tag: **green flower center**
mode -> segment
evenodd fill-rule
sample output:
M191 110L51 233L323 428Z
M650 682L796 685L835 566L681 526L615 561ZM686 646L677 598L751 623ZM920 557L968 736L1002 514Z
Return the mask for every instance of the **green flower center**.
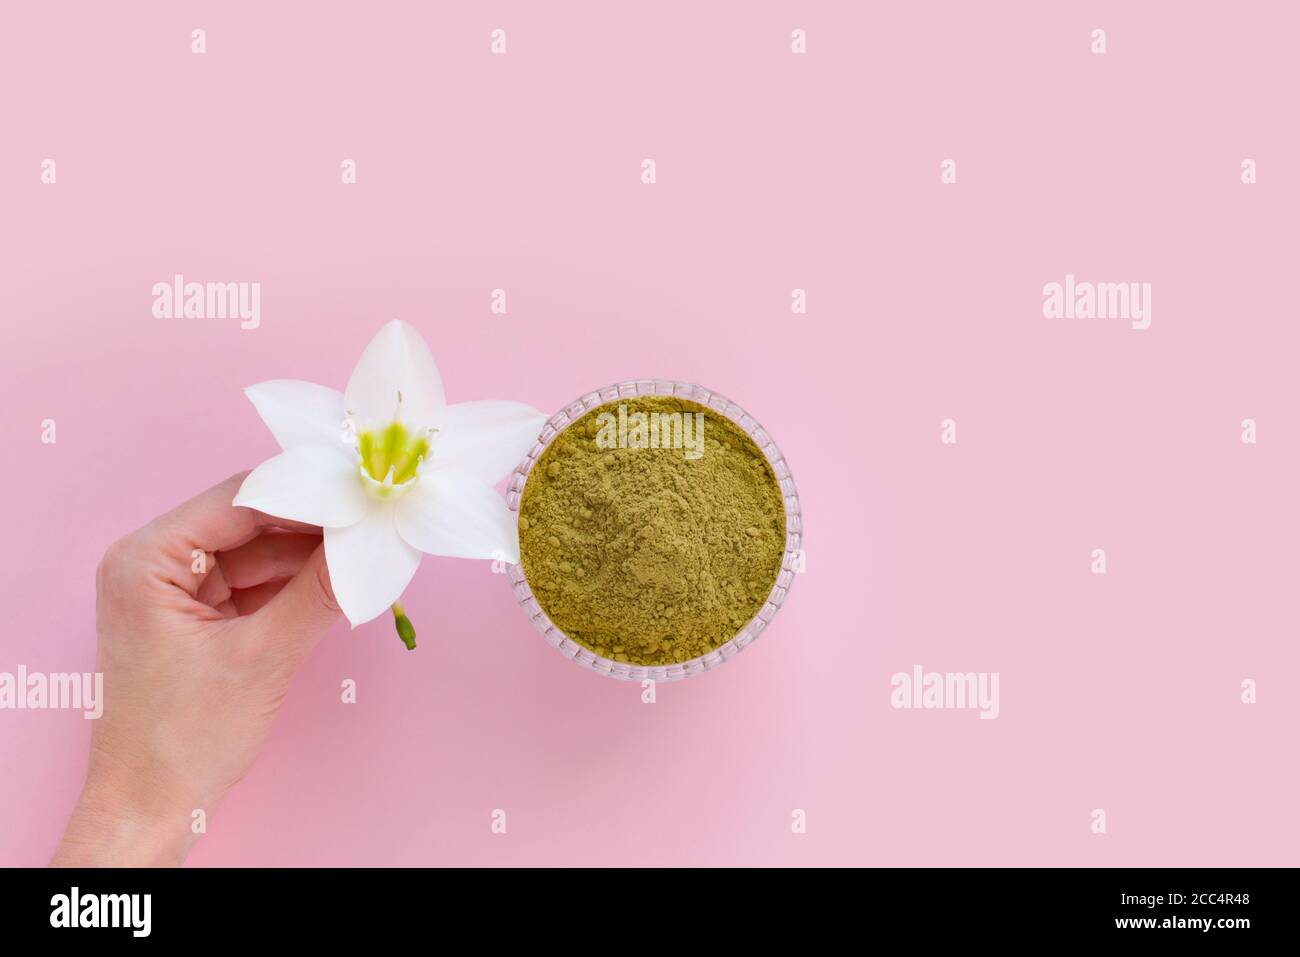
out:
M391 485L398 486L414 478L421 463L428 455L430 445L427 431L415 435L399 422L394 421L382 430L375 430L359 433L358 450L363 468L370 477L380 484L385 484L389 479Z

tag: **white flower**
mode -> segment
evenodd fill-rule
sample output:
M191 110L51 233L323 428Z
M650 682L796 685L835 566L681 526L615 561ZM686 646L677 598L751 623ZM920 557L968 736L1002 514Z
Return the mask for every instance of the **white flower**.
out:
M447 405L440 376L425 341L411 325L395 320L384 326L365 349L343 393L304 381L276 380L254 385L245 391L284 451L249 473L232 504L323 527L327 563L335 596L353 627L377 617L396 603L418 568L422 552L457 557L519 560L517 527L508 508L492 486L510 472L538 436L546 416L529 405L493 400Z

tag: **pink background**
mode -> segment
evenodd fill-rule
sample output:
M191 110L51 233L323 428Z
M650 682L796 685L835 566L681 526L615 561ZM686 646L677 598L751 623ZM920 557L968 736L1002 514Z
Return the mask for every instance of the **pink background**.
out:
M389 318L411 321L429 338L452 400L512 397L552 411L589 388L644 375L699 381L743 403L780 442L801 488L809 566L764 639L717 673L660 688L657 705L642 705L639 688L581 671L544 644L486 563L426 559L407 596L422 648L408 655L385 624L333 631L303 670L261 760L211 822L191 864L1298 864L1296 591L1300 428L1294 283L1299 179L1295 6L1146 4L354 4L168 3L15 5L0 32L0 359L6 515L0 671L93 669L93 568L107 543L177 502L276 451L240 388L265 378L298 377L341 387L366 340ZM44 864L79 789L91 724L77 712L0 712L0 864ZM912 668L1001 673L1001 717L891 709L889 676ZM1041 288L1070 271L1083 280L1152 282L1153 325L1044 319ZM260 281L263 324L151 318L151 286L179 272L196 281ZM488 312L495 287L508 290L509 316ZM1110 574L1090 574L1090 551L1106 548ZM958 445L939 444L943 418L958 420ZM790 314L793 288L808 289L808 315ZM508 30L508 55L488 53L495 27ZM789 52L793 28L808 30L808 55ZM1239 441L1244 417L1260 423L1257 446ZM1089 53L1092 28L1107 30L1109 53ZM1244 157L1258 160L1258 185L1239 182ZM1107 810L1109 834L1090 833L1091 809ZM358 161L358 185L340 184L342 159ZM1245 677L1259 681L1259 704L1239 702ZM342 679L358 681L358 704L340 704ZM57 419L58 445L39 443L45 417ZM939 163L957 160L958 184L940 184ZM207 29L208 53L190 53L192 28ZM507 810L508 834L490 834L492 809ZM42 159L57 160L58 184L40 183ZM638 180L645 157L658 161L658 184ZM792 809L807 811L808 834L791 834Z

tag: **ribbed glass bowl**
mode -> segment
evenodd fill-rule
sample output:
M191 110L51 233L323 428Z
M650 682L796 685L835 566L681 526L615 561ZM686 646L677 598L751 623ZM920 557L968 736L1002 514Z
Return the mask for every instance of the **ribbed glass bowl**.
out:
M578 665L619 680L667 682L701 674L726 662L753 643L763 633L785 601L801 557L802 524L799 500L793 477L775 441L743 409L720 394L696 384L666 380L650 379L620 382L582 396L551 417L541 431L539 439L513 473L508 484L506 499L510 510L517 512L529 473L547 447L566 427L593 409L609 403L640 396L665 396L694 401L729 419L750 436L769 461L781 489L786 517L786 542L779 574L762 608L730 640L705 655L678 664L647 666L618 662L600 656L570 638L550 620L534 596L521 564L507 566L509 581L523 610L548 643Z

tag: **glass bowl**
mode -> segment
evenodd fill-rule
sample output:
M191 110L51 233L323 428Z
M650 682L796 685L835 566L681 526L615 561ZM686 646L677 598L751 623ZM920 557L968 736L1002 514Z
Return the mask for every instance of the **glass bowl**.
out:
M522 565L507 565L507 576L516 597L535 628L560 653L582 667L619 680L668 682L704 673L728 661L750 645L762 634L783 604L797 572L802 566L802 523L799 500L794 480L779 448L762 427L739 406L714 391L692 383L653 379L622 381L580 397L551 417L543 428L536 443L510 476L506 496L507 506L517 513L528 475L546 448L567 426L595 408L615 401L642 396L665 396L694 401L727 418L750 436L769 461L782 493L786 518L786 540L781 566L775 582L761 609L728 641L705 655L678 664L647 666L619 662L602 657L568 637L550 620L532 593Z

